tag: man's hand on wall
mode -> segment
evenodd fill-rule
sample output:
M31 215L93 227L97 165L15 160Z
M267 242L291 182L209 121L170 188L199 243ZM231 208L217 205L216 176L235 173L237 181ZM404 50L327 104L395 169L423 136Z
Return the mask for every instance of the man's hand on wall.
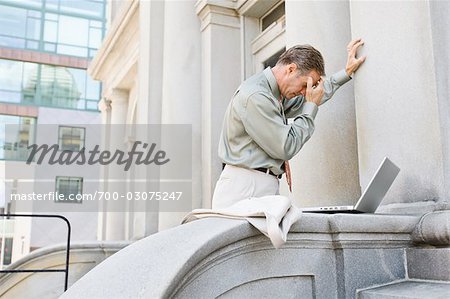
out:
M356 55L358 48L364 44L364 41L360 38L361 39L356 39L351 41L347 46L348 58L346 66L346 72L348 76L351 76L359 67L365 60L367 56L363 56L356 59Z

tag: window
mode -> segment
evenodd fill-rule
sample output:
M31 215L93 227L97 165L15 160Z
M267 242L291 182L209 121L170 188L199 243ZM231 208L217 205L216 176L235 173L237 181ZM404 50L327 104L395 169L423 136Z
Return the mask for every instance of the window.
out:
M272 24L276 22L285 15L285 2L283 2L277 6L261 18L261 31L263 31L267 28Z
M35 137L35 132L36 118L7 115L0 115L0 123L6 124L4 131L0 133L0 160L10 160L23 161L27 160L29 151L28 146L34 143Z
M58 0L2 0L0 6L0 28L2 28L0 35L0 46L35 50L73 56L92 58L99 46L104 35L105 27L105 0L78 0L74 1Z
M102 18L104 16L105 2L107 1L101 0L78 0L74 1L60 0L46 0L46 8L50 10L57 10L61 14L73 14L82 15L86 17L98 18Z
M59 150L80 151L84 147L85 139L85 128L63 126L59 126L58 141L59 146Z
M81 194L82 196L83 181L83 177L74 177L56 176L56 190L57 194L55 202L74 203L82 203ZM60 194L64 195L64 199L60 199Z
M4 238L5 242L3 260L3 266L5 266L11 264L12 258L12 254L13 238L11 237L6 237ZM2 242L2 238L0 238L0 253L1 255Z
M274 67L275 66L277 62L279 57L286 51L286 48L283 48L283 49L279 51L273 55L268 59L264 62L264 68L270 67Z
M100 82L94 80L89 77L86 70L81 69L26 62L0 59L0 102L19 103L33 105L74 109L85 110L97 110L97 103L100 97Z

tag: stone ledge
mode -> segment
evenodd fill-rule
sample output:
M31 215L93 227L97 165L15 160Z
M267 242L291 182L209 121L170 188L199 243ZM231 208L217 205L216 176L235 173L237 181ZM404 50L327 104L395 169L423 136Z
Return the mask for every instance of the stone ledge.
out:
M413 214L420 215L438 210L449 209L450 207L446 203L442 202L438 202L431 200L427 201L395 203L383 205L377 208L377 213L390 214L404 215L409 214L409 215Z
M169 297L177 282L195 265L210 253L226 244L233 243L246 236L252 236L258 234L257 230L252 228L245 220L206 219L196 221L163 231L136 242L120 251L87 274L71 287L61 298L154 298Z
M378 233L411 233L420 219L420 216L416 215L403 215L381 214L338 214L303 213L302 218L290 228L292 232L305 232L342 233L346 232L355 233L369 233L373 232Z
M267 252L268 256L276 255L293 250L318 250L313 248L320 239L322 243L322 250L336 249L348 240L355 246L363 239L366 245L358 248L376 248L379 242L381 250L408 247L410 243L409 235L419 220L419 216L402 216L386 215L310 214L306 213L292 228L285 248L277 251L271 247L268 239L264 237L245 220L235 220L212 218L199 220L158 233L136 242L125 248L99 265L73 285L61 298L110 298L114 297L131 298L155 298L172 296L189 272L195 275L195 268L202 265L202 261L207 261L209 257L223 259L229 253L236 252L239 256L246 252ZM216 252L220 255L212 254Z

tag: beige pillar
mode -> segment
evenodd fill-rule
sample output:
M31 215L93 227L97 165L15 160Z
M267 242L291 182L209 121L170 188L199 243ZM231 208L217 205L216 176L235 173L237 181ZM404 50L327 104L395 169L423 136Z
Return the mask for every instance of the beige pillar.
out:
M101 113L101 131L102 135L101 146L102 149L106 149L109 143L110 136L111 120L111 101L103 97L99 102L98 107ZM98 211L97 240L104 240L106 236L106 205L103 201L99 201L98 206ZM106 179L108 176L108 165L104 165L100 167L100 176L99 176L102 180L99 184L99 191L103 192L107 191L107 186L108 184Z
M234 1L227 0L225 1L199 1L196 6L196 11L201 21L202 63L202 147L202 169L203 183L202 187L203 207L210 208L213 190L222 168L217 149L221 130L224 113L232 95L240 83L241 72L240 37L240 20L234 8Z
M450 87L449 89L450 76L449 72L450 66L450 57L448 49L450 46L450 20L448 17L450 14L450 1L430 1L431 30L432 34L436 84L439 116L441 140L442 144L444 179L444 195L438 199L439 205L446 205L450 210L450 99Z
M126 152L125 133L125 127L128 104L128 92L125 90L114 88L109 98L111 101L111 122L109 147L112 151L119 150ZM125 202L119 198L117 202L111 201L105 202L106 206L106 217L105 240L125 240ZM122 165L112 164L108 168L108 177L107 190L111 196L116 192L119 194L125 194L126 191L125 176Z
M374 2L365 2L353 1L351 5L352 36L363 36L366 42L365 51L369 56L355 80L355 88L360 178L363 186L367 184L383 157L388 156L402 169L382 204L389 204L393 207L406 203L410 212L422 212L433 208L434 203L445 197L444 155L443 151L446 147L440 130L447 130L440 119L437 89L436 66L433 59L432 20L428 1L394 2L384 5Z
M140 1L139 8L139 50L138 73L138 90L136 108L136 124L161 124L162 97L164 38L164 13L165 1ZM142 213L136 214L135 224L144 224L144 228L143 235L147 236L158 231L158 219L159 215L158 211L151 210L148 205L144 204L144 206L135 207ZM140 177L151 178L148 172L145 174L140 174ZM154 187L150 186L149 191ZM136 237L142 237L137 234Z
M192 155L185 158L192 160L192 204L191 209L200 208L202 204L201 175L201 135L201 44L200 23L194 9L195 0L185 1L166 1L165 5L164 46L162 96L162 124L192 124ZM189 211L184 212L161 212L159 216L159 230L179 225L183 216ZM162 140L173 138L173 136L162 136Z
M353 82L347 82L334 96L330 101L320 107L315 122L315 131L312 137L301 150L297 156L292 159L291 166L293 174L293 197L299 206L310 206L343 204L354 204L359 197L360 193L358 174L358 163ZM349 4L345 1L286 1L286 48L299 44L310 44L319 50L324 57L327 76L345 67L347 57L346 46L351 38Z

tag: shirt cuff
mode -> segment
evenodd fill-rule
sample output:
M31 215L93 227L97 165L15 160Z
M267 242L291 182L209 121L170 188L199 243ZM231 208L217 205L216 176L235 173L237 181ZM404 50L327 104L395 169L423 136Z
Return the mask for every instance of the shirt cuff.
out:
M352 78L346 73L345 69L342 69L342 70L334 74L333 73L333 78L337 84L342 85L351 80Z
M305 102L302 106L301 112L300 115L308 115L314 120L316 116L318 109L317 105L315 103L311 102Z

